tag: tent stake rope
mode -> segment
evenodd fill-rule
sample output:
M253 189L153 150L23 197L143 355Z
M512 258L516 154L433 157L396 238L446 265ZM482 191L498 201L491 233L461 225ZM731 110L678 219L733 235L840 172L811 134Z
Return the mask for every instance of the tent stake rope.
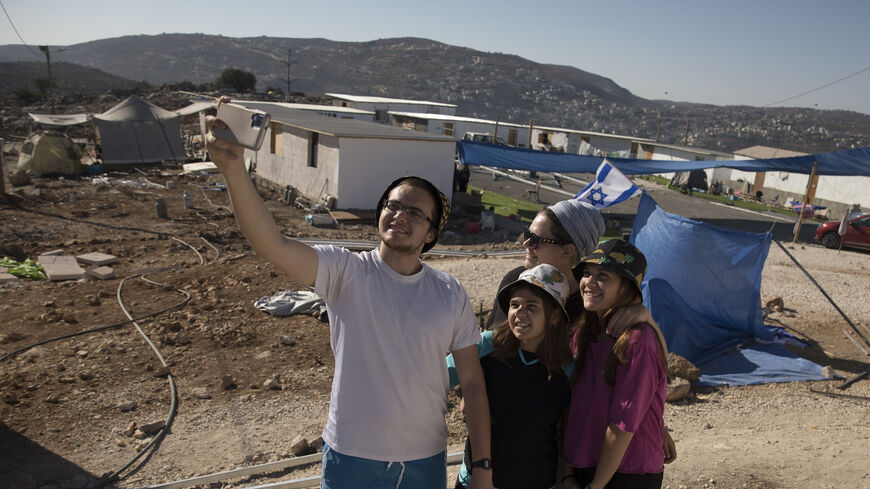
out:
M841 309L811 275L781 243L777 240L773 238L773 242L777 244L782 250L797 266L820 291L839 313L854 331L858 337L860 337L867 346L870 346L870 342L861 332ZM861 348L866 356L867 351Z

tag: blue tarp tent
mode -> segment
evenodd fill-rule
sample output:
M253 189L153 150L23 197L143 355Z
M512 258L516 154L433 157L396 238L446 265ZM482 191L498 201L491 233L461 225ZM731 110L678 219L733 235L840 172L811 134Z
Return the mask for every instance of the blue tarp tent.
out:
M771 235L728 230L663 211L648 194L644 193L639 204L630 240L647 256L648 268L642 286L644 301L663 332L668 343L669 350L682 355L701 369L701 384L713 385L725 383L735 385L756 383L822 379L820 366L797 357L781 345L771 343L778 338L775 329L764 325L760 302L761 274L771 241Z
M818 162L816 175L870 176L870 146L855 149L795 157L749 160L672 161L638 159L606 158L615 166L625 174L641 174L664 173L723 167L752 172L779 171L807 174L812 172L814 162ZM571 173L594 173L604 158L600 157L547 152L469 141L458 141L457 146L460 162L475 165L511 169Z

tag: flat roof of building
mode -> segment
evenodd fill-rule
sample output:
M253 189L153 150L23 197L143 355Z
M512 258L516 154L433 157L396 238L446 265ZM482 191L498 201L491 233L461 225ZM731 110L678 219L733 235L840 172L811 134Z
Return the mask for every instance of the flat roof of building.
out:
M805 156L808 154L799 152L758 145L735 151L735 154L746 156L756 159L764 159L790 157Z
M334 93L326 93L325 95L335 98L361 103L394 103L422 105L457 108L457 105L438 102L414 100L390 98L371 96L365 96Z
M440 141L455 141L454 138L421 132L407 130L392 126L371 122L324 116L309 110L302 110L286 107L279 103L246 101L235 101L233 102L252 109L267 111L271 116L273 121L306 130L339 137L417 140Z
M496 121L469 117L440 114L435 114L397 111L388 111L387 114L414 118L432 120L438 120L458 122L463 122L487 124L495 125ZM527 127L529 126L513 123L500 121L499 124L500 127L508 126L513 127Z

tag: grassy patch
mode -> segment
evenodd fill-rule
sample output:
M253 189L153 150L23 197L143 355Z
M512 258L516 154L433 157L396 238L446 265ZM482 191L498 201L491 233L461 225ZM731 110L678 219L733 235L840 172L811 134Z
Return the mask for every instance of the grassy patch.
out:
M659 176L655 175L633 175L632 178L644 180L663 185L667 186L670 182L670 180L664 177Z
M506 217L512 215L519 216L522 222L530 223L534 218L537 213L542 207L541 205L525 201L514 199L506 195L475 187L469 185L469 191L474 190L483 191L481 201L485 209L493 206L495 214Z

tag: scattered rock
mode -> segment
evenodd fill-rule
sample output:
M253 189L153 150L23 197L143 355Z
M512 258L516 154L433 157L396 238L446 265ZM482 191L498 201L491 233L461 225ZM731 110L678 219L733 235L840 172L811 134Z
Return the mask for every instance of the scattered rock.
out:
M42 347L38 346L30 349L21 353L19 356L19 359L32 362L46 354L46 350Z
M64 313L61 317L62 321L68 324L77 324L78 322L76 318L73 314L68 312L69 313Z
M309 443L310 446L313 452L318 452L322 450L323 449L323 445L324 443L322 437L318 436L318 437Z
M3 393L1 397L3 402L10 405L17 405L19 402L19 400L15 394L10 392L6 392L8 393Z
M691 392L691 385L689 381L683 378L675 377L672 381L668 383L666 402L674 402L689 396Z
M784 308L784 302L781 296L774 296L769 298L765 302L765 308L768 308L776 312L782 312Z
M158 377L164 377L168 376L171 372L168 366L161 366L157 368L153 371L153 376Z
M821 374L826 378L830 379L835 377L836 373L832 366L827 366L823 368L822 369Z
M132 438L141 440L145 438L146 434L142 431L138 429L133 432L132 437Z
M118 404L118 408L119 408L121 412L128 412L136 410L138 406L136 400L132 400L128 401L125 401Z
M54 404L58 404L60 401L58 394L54 393L50 393L44 400L44 402Z
M311 453L311 448L309 444L308 440L300 435L297 435L291 442L290 452L295 456L299 456Z
M263 383L263 387L268 390L281 390L281 385L279 380L276 376L272 378L268 379Z
M295 346L296 344L296 340L292 336L286 335L282 335L281 334L280 339L281 344L288 346Z
M75 353L81 358L84 358L88 356L89 352L86 350L79 350Z
M164 426L164 421L161 420L143 425L139 427L139 430L149 435L157 434Z
M121 439L117 439L115 442L115 445L119 447L125 447L126 445L126 444L125 440Z
M99 298L95 295L88 295L86 299L88 304L91 306L97 306L101 305L101 302Z
M675 353L672 352L668 354L668 374L672 377L677 377L691 381L698 381L700 374L700 370L683 357Z
M26 338L26 336L15 332L9 333L0 333L0 344L6 344L22 340Z
M206 400L204 399L211 399L211 395L205 387L200 387L192 389L191 394L194 398Z
M225 375L223 376L222 377L222 388L225 390L231 390L235 388L236 388L236 383L231 375Z
M127 427L123 432L124 436L131 437L137 430L137 425L135 421L131 421L129 425Z

